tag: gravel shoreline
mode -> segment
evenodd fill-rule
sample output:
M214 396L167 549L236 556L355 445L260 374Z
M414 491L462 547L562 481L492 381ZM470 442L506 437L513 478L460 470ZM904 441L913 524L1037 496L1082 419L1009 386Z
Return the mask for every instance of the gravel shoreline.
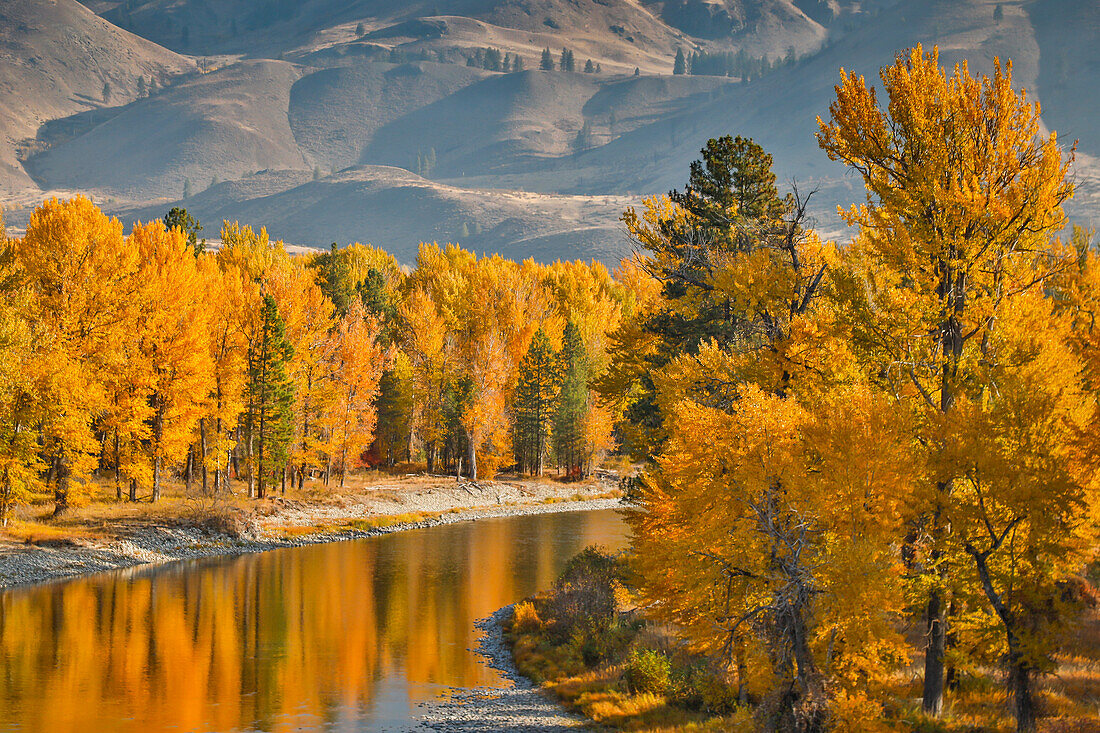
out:
M449 733L491 733L501 731L538 731L542 733L570 733L586 726L585 718L566 711L555 701L518 672L503 634L503 623L513 613L514 603L499 610L475 625L484 632L476 651L488 666L500 672L509 683L504 688L454 688L446 698L423 704L424 711L418 717L420 724L415 730Z
M143 525L121 538L103 543L56 547L32 545L0 546L0 590L8 589L111 570L217 556L232 556L276 549L364 538L414 529L489 518L613 508L621 503L617 498L591 498L609 487L598 484L582 487L569 487L569 496L562 495L563 487L550 484L529 485L486 482L430 488L413 492L393 488L376 490L370 498L342 505L287 502L272 516L255 518L247 536L239 537L195 526ZM280 530L290 527L308 527L416 512L445 512L425 519L378 528L325 530L288 537L277 536Z

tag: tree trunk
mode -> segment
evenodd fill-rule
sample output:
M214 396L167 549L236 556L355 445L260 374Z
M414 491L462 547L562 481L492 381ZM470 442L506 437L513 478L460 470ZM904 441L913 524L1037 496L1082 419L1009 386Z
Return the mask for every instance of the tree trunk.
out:
M208 449L205 416L199 420L200 433L201 469L202 491L204 496L209 496L209 486L207 464L207 459Z
M188 448L184 474L186 495L190 496L192 492L193 482L193 477L194 457L195 449L194 445L190 445Z
M63 514L69 509L69 503L71 472L63 456L63 452L59 451L55 458L54 476L55 484L55 507L53 513L54 518Z
M131 478L129 488L129 500L131 503L135 503L138 501L137 494L137 482L135 478Z
M467 435L468 451L468 472L472 481L478 481L478 470L476 452L476 447L474 441L471 436Z
M116 490L116 500L121 502L123 497L121 482L120 455L120 439L118 430L116 427L114 439L114 478Z
M0 527L7 527L8 523L9 505L11 501L12 492L9 467L5 465L2 485L0 485Z
M288 466L284 466L281 473L281 482L280 491L281 495L285 496L286 492L287 480Z
M161 498L161 485L160 476L161 460L159 456L154 458L153 467L153 478L152 501L154 504Z
M161 454L163 442L163 425L164 407L162 402L158 399L158 408L154 422L153 445L154 458L153 465L153 479L152 500L153 504L160 500L161 492L160 476L161 462Z
M945 606L939 589L932 589L926 609L927 642L925 652L925 664L922 708L925 713L937 718L942 712L944 689L944 657L946 649L946 621Z

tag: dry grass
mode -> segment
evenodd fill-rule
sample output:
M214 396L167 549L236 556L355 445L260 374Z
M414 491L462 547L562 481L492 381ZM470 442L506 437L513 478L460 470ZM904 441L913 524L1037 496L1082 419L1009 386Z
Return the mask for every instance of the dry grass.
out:
M198 481L189 492L182 480L165 480L160 501L151 504L148 489L140 491L138 502L117 501L113 479L108 477L93 481L73 492L72 507L61 516L53 517L53 495L39 494L30 503L15 510L8 527L0 530L0 544L26 543L55 544L95 542L119 537L145 526L203 526L231 533L247 524L248 518L278 517L284 507L299 503L324 507L344 507L371 503L376 500L402 503L406 497L437 489L452 490L456 485L454 477L424 474L424 466L409 464L396 467L394 471L368 470L349 474L341 488L338 476L327 487L321 480L307 481L302 488L288 485L284 495L277 486L271 486L268 500L260 501L244 497L243 482L232 481L232 493L215 498L202 496ZM411 512L374 517L351 524L319 524L300 519L290 519L286 526L271 527L270 531L279 536L290 538L321 532L352 528L368 530L421 521L440 514L465 512L469 507L457 506L436 512ZM551 477L532 478L501 475L495 480L531 487L553 486L560 490L561 482ZM595 496L578 494L572 498L612 498L619 492L606 492ZM562 497L547 503L571 500Z

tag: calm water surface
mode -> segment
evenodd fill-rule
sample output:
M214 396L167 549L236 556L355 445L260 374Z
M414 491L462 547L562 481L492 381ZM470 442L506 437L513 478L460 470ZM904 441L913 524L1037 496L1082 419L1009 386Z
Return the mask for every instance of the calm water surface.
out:
M368 539L97 575L83 579L0 593L0 731L158 731L368 731L408 729L417 703L437 697L449 686L502 685L497 673L481 665L471 651L478 635L473 622L550 584L570 556L592 542L618 549L625 544L625 526L615 510L538 515L455 524Z

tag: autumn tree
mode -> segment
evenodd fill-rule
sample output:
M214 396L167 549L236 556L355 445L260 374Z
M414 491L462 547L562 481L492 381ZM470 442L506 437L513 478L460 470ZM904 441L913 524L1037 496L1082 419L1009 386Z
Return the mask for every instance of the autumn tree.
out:
M199 260L204 286L205 302L209 309L205 342L212 366L212 378L206 398L206 406L199 423L204 490L207 490L207 468L213 469L212 485L208 488L216 495L228 491L231 459L236 445L235 434L245 405L244 396L248 379L247 364L247 340L240 324L248 321L246 314L252 313L252 301L259 299L258 287L235 269L223 270L215 259L207 257Z
M202 225L183 208L173 207L164 218L164 227L170 231L178 230L184 234L188 245L196 256L200 255L206 250L206 242L205 238L200 241L197 234L202 231Z
M328 421L331 426L331 453L339 459L342 489L345 484L348 469L372 442L377 418L376 400L385 357L378 340L380 328L377 318L368 315L361 302L356 302L339 322L332 336L333 343L328 352L335 395Z
M77 197L68 201L49 200L32 213L24 238L15 242L13 252L27 296L22 317L30 325L40 370L36 370L34 389L42 403L41 429L42 451L47 467L47 482L55 496L55 515L68 509L75 483L83 485L96 467L99 445L94 432L96 421L109 406L102 376L122 368L120 346L133 328L134 307L139 301L138 253L125 243L120 222L106 217L88 199Z
M152 411L150 416L149 451L152 475L152 501L160 500L163 468L183 461L191 444L194 430L202 414L212 375L210 353L206 347L208 305L202 297L203 280L185 233L179 229L166 230L159 221L146 225L136 224L127 244L136 251L141 261L139 274L144 289L145 305L140 317L140 349L144 361L148 364L151 378L149 400Z
M918 414L919 439L935 447L927 512L917 519L928 544L921 558L927 588L924 710L937 715L942 709L949 605L963 574L978 573L987 600L1002 622L1019 729L1034 730L1029 684L1039 649L1022 640L1020 607L1013 608L993 569L1002 557L1036 556L1067 541L1081 487L1066 474L1065 432L1075 419L1058 384L1072 384L1073 361L1057 361L1062 324L1041 314L1050 307L1038 299L1046 281L1066 267L1066 258L1048 249L1049 236L1064 225L1062 205L1073 190L1065 175L1073 153L1065 157L1054 134L1041 135L1038 106L1012 87L1011 65L995 62L993 77L972 77L965 62L949 73L941 68L937 49L927 53L918 45L880 73L889 108L881 110L875 92L861 76L842 71L829 122L820 122L819 142L832 159L841 161L860 174L867 188L867 204L840 213L859 230L848 291L853 339L866 373ZM1056 568L1037 564L1014 586L1031 593L1048 584ZM1043 451L1051 483L1041 492L1033 482L1031 463Z
M699 161L692 163L688 185L664 198L649 199L641 213L629 208L623 218L640 254L639 265L662 286L660 300L639 326L639 336L648 335L646 349L640 352L626 341L616 355L620 364L632 364L631 383L625 383L626 373L620 372L619 387L627 387L633 395L626 407L625 418L645 433L654 436L659 443L664 427L653 375L682 354L695 354L707 340L729 348L772 342L782 335L781 322L789 315L805 311L819 290L824 271L821 262L807 262L800 252L808 236L803 226L806 200L792 195L780 196L776 188L771 156L750 139L726 137L709 140ZM749 276L752 270L769 267L777 257L782 270L798 273L795 282L775 281L786 289L785 316L764 310L777 306L775 300L762 300L754 292L766 292L770 280L741 281L736 289L722 284Z
M36 370L42 367L36 359L31 326L24 318L29 292L19 285L12 241L5 236L2 214L0 216L0 279L5 285L0 291L0 527L6 527L13 508L28 502L41 485L42 462L39 456L39 442L37 426L43 406L39 402L34 386Z

